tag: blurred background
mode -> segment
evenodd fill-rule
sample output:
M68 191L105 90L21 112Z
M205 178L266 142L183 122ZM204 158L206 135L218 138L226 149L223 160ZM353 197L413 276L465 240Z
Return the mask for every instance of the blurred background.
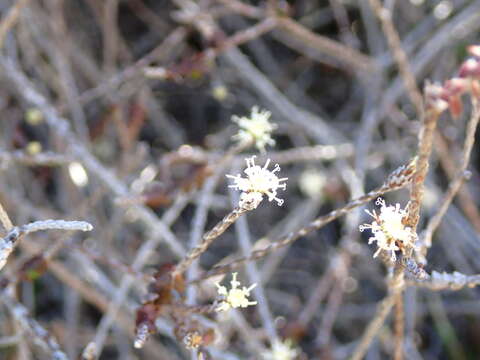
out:
M285 1L209 0L1 0L0 11L0 201L15 226L46 219L85 220L94 226L92 233L39 232L23 238L1 272L2 294L10 293L8 302L0 301L0 359L56 359L50 340L54 337L69 359L78 359L91 341L102 359L276 359L347 359L355 348L387 290L385 265L372 257L377 247L367 244L370 233L359 233L358 225L372 221L361 207L286 247L237 269L242 285L258 284L253 296L259 305L226 314L193 315L200 328L214 331L214 337L197 352L185 348L177 323L167 316L158 317L157 331L140 350L134 348L136 310L148 298L150 275L179 261L190 248L237 204L237 193L228 190L225 174L239 174L245 166L244 158L257 153L260 166L269 158L282 167L279 177L288 177L287 190L279 192L283 207L266 201L227 230L189 270L187 279L195 279L213 266L249 254L252 248L261 248L318 217L383 184L388 174L414 157L420 125L415 99L415 85L421 92L426 80L442 82L455 76L468 55L467 46L480 43L480 2L476 0L373 0ZM411 286L404 293L405 330L404 359L478 359L480 355L480 302L477 288L435 292ZM473 275L480 272L479 151L474 147L470 166L471 178L460 190L435 233L425 269ZM418 233L436 211L458 168L471 106L467 97L463 98L464 111L456 119L446 112L439 119ZM234 143L238 127L231 119L232 115L249 116L254 105L272 112L271 121L279 126L272 136L277 144L261 154L253 147L217 166ZM187 304L210 305L216 297L215 281L227 285L231 279L228 273L187 286ZM395 340L393 320L389 317L364 358L373 360L393 358ZM396 36L406 54L406 76L399 71L395 50L386 40ZM273 354L273 339L291 339L292 354ZM21 323L18 309L22 309L49 333L32 333L32 323ZM407 205L408 189L386 194L386 202ZM380 13L391 14L383 24L377 19ZM415 79L407 90L403 78ZM365 207L375 209L374 200Z

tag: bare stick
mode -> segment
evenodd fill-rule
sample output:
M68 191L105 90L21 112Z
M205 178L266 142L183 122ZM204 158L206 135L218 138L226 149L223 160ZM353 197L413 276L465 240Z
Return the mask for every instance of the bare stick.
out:
M337 0L329 0L330 6L332 10L333 15L336 21L342 41L353 48L359 45L359 41L357 37L353 33L351 30L351 22L349 18L348 13L344 5L341 1Z
M207 250L209 246L235 222L238 218L250 210L249 209L237 207L227 215L219 222L208 232L203 236L200 244L189 252L184 259L179 262L176 266L172 274L172 278L175 279L179 275L185 272L185 271L192 263L196 259L203 253Z
M394 329L395 333L395 338L394 336L395 341L394 360L403 360L403 348L405 329L405 322L404 305L402 293L395 294L395 325Z
M110 73L116 68L116 59L119 48L119 37L117 23L119 0L107 0L103 2L102 13L102 31L104 47L103 50L103 69L106 73Z
M51 359L56 360L68 360L67 356L59 346L57 340L35 320L28 314L28 310L23 305L7 294L4 291L1 298L10 310L16 321L20 324L21 328L25 331L32 337L32 341L50 355Z
M73 161L73 158L69 157L65 155L49 151L38 153L33 155L29 154L24 151L19 150L8 152L4 150L0 150L0 160L6 162L6 167L8 167L9 163L13 162L28 166L59 166L67 164Z
M318 310L319 305L328 293L335 279L333 267L329 267L331 268L319 279L315 288L309 298L306 304L303 308L298 317L298 322L305 328L311 320L315 315Z
M314 49L324 54L332 57L360 72L372 72L376 67L374 60L352 48L348 47L323 36L314 33L290 18L284 17L279 18L279 24L282 30L284 30L286 34L302 41L302 46L306 46ZM285 42L288 47L289 43Z
M253 289L253 293L258 303L257 308L263 326L271 343L278 339L278 337L273 318L259 271L255 263L248 263L246 269L250 284L251 283L255 283L258 285ZM239 245L243 254L246 256L251 252L252 248L249 229L246 217L244 217L235 223L235 228ZM230 194L232 203L236 203L238 200L238 194L233 194L231 190Z
M374 338L377 334L384 322L395 302L395 296L396 295L392 294L388 296L378 305L376 314L363 334L359 344L356 348L350 360L361 360L364 356Z
M458 175L457 170L457 165L458 161L454 159L451 153L451 148L443 136L437 136L435 139L435 146L439 155L439 162L451 181ZM470 189L461 186L457 194L459 203L465 215L472 224L476 231L480 233L480 212L473 198L472 198Z
M407 284L431 289L436 291L441 290L450 290L457 291L462 289L466 287L472 288L480 285L480 275L466 275L459 272L448 273L444 272L440 273L436 271L433 271L428 281L417 281L414 279L408 281Z
M220 44L221 45L213 50L215 55L234 47L241 45L247 42L255 39L268 32L272 30L276 27L278 23L276 18L271 17L267 17L267 18L255 25L244 30L239 31L230 37Z
M9 10L3 20L0 24L0 51L3 47L3 43L8 32L17 22L21 12L22 8L27 4L29 0L18 0Z
M70 110L76 132L84 142L88 137L88 132L86 116L83 109L77 99L79 95L78 91L78 87L72 72L72 67L70 61L70 53L65 45L69 43L68 32L68 28L64 16L64 0L52 0L46 4L51 15L52 19L50 25L53 35L53 40L52 53L50 55L52 62L55 66L59 76L60 96L65 97L66 103Z
M5 229L5 230L10 231L13 227L13 225L8 215L8 214L3 207L1 203L0 204L0 221Z
M17 242L23 236L35 232L43 230L53 230L90 231L93 229L92 225L86 222L82 221L47 220L42 221L38 221L17 227L11 228L8 234L4 238L0 238L0 270L4 267Z
M408 215L407 224L415 231L419 221L420 209L424 191L424 183L428 171L429 163L429 159L431 152L434 133L439 115L434 109L428 109L426 113L424 123L419 137L418 154L415 173L413 179L410 195L410 201L408 211Z
M440 224L442 219L446 213L455 196L458 192L464 182L470 178L471 173L465 171L458 174L452 181L449 185L448 189L441 201L441 205L429 221L423 236L424 245L428 248L431 247L433 234Z
M346 143L345 144L331 145L319 145L302 147L298 147L286 150L273 152L269 152L268 156L259 155L259 160L263 161L269 158L273 163L285 164L301 162L315 162L319 160L332 160L334 159L351 157L354 153L354 148L352 144Z
M418 116L422 118L424 110L422 96L416 84L415 78L411 69L405 52L402 48L399 36L393 25L391 12L387 9L383 7L379 0L369 0L370 5L381 22L382 28L387 38L388 44L395 60L399 68L401 76L404 82L409 96L416 109Z
M321 347L326 347L330 344L332 329L339 310L343 300L343 284L345 279L348 275L348 268L350 264L350 256L341 250L340 252L336 254L331 266L334 273L333 276L334 282L328 297L328 301L321 321L316 339L316 344Z
M243 15L247 17L255 18L259 19L263 17L264 16L264 12L260 9L256 7L246 4L239 0L216 0L219 2L223 4L227 7L239 14Z
M390 292L379 304L375 315L364 332L359 344L356 347L350 359L351 360L361 360L365 355L371 343L384 323L386 318L390 312L395 302L397 294L401 293L403 288L402 284L403 280L403 272L401 273L397 273L392 281L392 285L389 286Z
M480 118L480 109L479 102L472 95L472 113L468 125L467 124L466 136L462 158L461 165L456 176L450 184L447 192L442 200L440 208L430 220L425 231L424 240L425 247L430 247L433 234L436 229L439 225L454 197L457 193L464 182L470 175L470 173L465 171L468 166L475 138L476 131Z

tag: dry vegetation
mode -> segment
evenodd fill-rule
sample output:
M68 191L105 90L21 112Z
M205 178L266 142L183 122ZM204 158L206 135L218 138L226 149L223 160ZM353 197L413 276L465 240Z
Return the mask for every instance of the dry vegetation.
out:
M0 359L263 359L278 360L311 359L478 359L480 355L479 327L480 241L480 179L475 135L480 115L480 2L476 0L323 0L260 0L1 0L0 5L0 294Z

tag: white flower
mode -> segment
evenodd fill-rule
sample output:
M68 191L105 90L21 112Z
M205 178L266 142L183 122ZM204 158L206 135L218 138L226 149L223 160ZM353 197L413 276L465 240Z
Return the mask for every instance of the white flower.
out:
M248 176L244 178L239 174L235 176L231 175L225 175L229 178L234 179L235 184L228 186L242 192L239 203L240 207L248 206L250 208L256 208L263 199L263 195L267 195L269 201L275 200L280 207L283 204L284 200L277 197L277 189L286 189L286 183L282 183L289 178L279 178L274 174L281 170L277 163L272 171L267 169L271 159L268 159L263 168L255 164L255 156L246 159L247 168L243 172Z
M322 195L325 185L328 181L325 175L316 169L308 169L302 173L299 178L298 185L301 191L308 197L313 198L320 199Z
M232 273L231 287L230 291L224 286L219 285L219 282L215 283L218 289L218 294L223 297L216 311L219 312L226 311L232 308L239 308L237 307L245 308L251 305L255 305L258 303L255 301L251 301L247 298L250 294L251 290L256 287L257 284L254 284L247 288L244 286L242 289L238 288L240 284L237 280L237 273Z
M283 343L277 339L273 343L271 349L262 353L262 358L265 360L292 360L296 358L299 354L299 349L293 348L291 339L286 339Z
M268 145L272 146L275 145L275 141L271 137L271 132L277 128L277 125L268 121L272 113L266 110L260 110L257 106L253 106L250 117L239 117L235 115L232 116L232 121L236 122L240 128L238 132L233 138L241 142L248 141L254 141L256 146L261 152L265 152L265 146Z
M391 260L395 261L396 259L395 251L399 250L403 250L406 246L415 247L415 243L417 236L410 227L405 226L404 221L408 215L406 210L400 208L400 204L398 204L387 206L384 200L378 197L376 204L381 206L379 215L373 209L373 213L367 210L364 210L375 219L371 224L360 225L359 230L362 231L369 228L373 234L368 243L370 244L375 241L377 242L378 249L374 255L375 258L380 252L382 250L391 251Z

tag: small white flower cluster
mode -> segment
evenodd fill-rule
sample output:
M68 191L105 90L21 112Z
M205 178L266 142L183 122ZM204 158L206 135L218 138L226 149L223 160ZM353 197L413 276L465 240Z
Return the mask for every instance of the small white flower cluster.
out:
M241 142L253 141L258 149L262 152L265 152L265 146L268 145L272 146L275 145L275 141L271 137L271 132L277 128L277 125L268 121L272 113L266 110L260 110L257 106L253 106L250 117L239 117L235 115L232 116L232 121L236 122L241 127L239 131L233 138Z
M256 208L263 199L263 195L267 195L269 201L275 200L280 207L283 204L284 200L277 197L277 189L286 189L286 183L282 183L289 178L279 178L274 174L280 170L278 163L271 172L267 169L270 163L270 159L269 158L263 167L255 165L255 155L246 159L247 168L243 172L248 176L244 178L239 174L235 176L231 175L225 175L234 180L235 184L228 186L241 191L239 206L242 207Z
M404 221L408 215L406 210L400 208L400 204L398 204L387 206L384 200L380 198L377 198L376 205L381 206L379 215L373 210L372 212L365 210L375 220L370 224L360 225L359 230L362 231L366 229L370 229L374 235L369 240L369 244L376 241L378 248L374 255L375 258L382 250L391 252L391 260L396 261L395 251L402 250L406 247L415 247L415 243L417 239L416 233L409 227L405 226Z
M237 279L237 273L232 273L231 288L229 291L225 286L221 286L217 281L216 285L218 289L218 294L223 297L216 311L219 312L227 311L231 308L245 308L252 305L256 305L258 301L250 301L248 298L252 289L256 287L257 284L254 284L247 288L244 286L241 290L239 287L240 283Z
M293 347L292 341L289 339L287 339L283 342L277 339L273 343L271 349L262 353L262 359L267 360L292 360L296 358L299 354L299 350Z

